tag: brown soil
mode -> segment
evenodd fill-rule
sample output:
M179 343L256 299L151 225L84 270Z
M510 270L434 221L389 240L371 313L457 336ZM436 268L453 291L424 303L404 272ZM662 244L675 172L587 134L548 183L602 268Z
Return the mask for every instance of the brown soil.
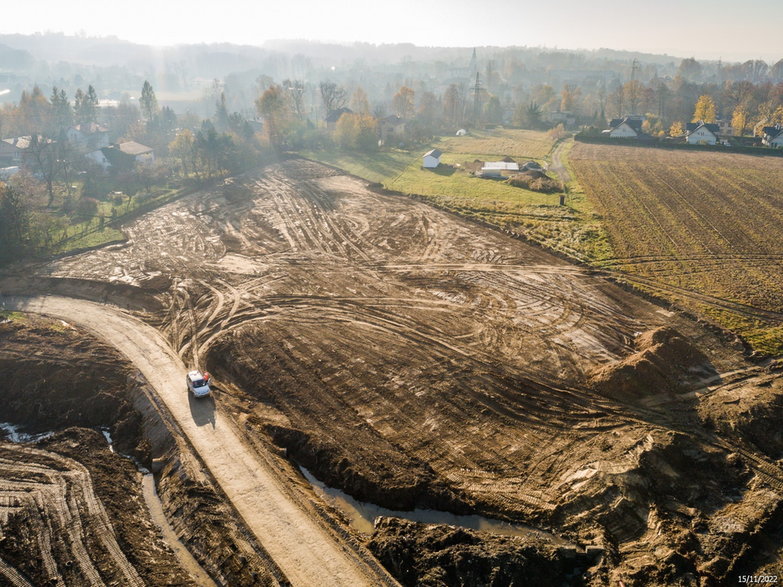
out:
M619 361L597 368L592 377L592 384L599 393L621 401L639 401L651 395L658 395L668 393L674 394L692 390L699 381L708 380L717 375L707 356L694 346L677 331L666 326L637 335L636 344L638 351Z
M243 531L208 479L194 471L193 458L146 398L143 382L122 356L93 338L63 322L27 316L21 321L0 323L0 402L4 405L3 420L23 426L27 433L64 430L31 445L0 443L0 559L34 585L43 585L58 578L68 584L85 584L98 578L108 584L190 585L195 583L160 537L142 496L141 475L131 460L111 451L96 427L109 427L117 452L133 455L149 467L154 459L165 464L160 481L160 496L179 535L210 574L224 584L246 585L277 584L276 572L263 553L243 536ZM19 482L36 484L38 507L26 495L19 497ZM64 502L71 522L62 520ZM105 519L95 514L96 509L105 512Z
M486 533L440 525L424 525L394 518L379 518L369 546L371 550L386 567L392 571L404 586L457 587L501 585L508 586L540 585L583 585L582 575L594 562L594 557L565 548L559 548L550 543L517 537L503 537Z
M2 529L4 539L0 545L0 557L15 568L33 584L44 585L59 577L67 585L88 584L97 576L106 584L194 585L193 581L182 571L149 519L141 492L138 471L130 461L110 452L107 443L98 431L81 428L69 428L31 447L5 444L0 446L3 493L10 496L20 489L24 478L29 497L19 498L18 509L11 514L7 526ZM61 498L67 505L68 522L62 520ZM96 513L96 507L105 510L104 517ZM80 533L84 548L77 548ZM33 494L38 504L37 508L31 503ZM62 496L58 490L58 483L62 483ZM32 495L30 486L37 487Z
M56 261L46 269L54 278L114 282L141 289L161 275L171 279L145 291L156 299L139 314L162 331L185 362L208 367L222 384L221 405L241 406L241 419L255 435L271 438L322 479L360 498L400 509L418 505L482 513L545 526L586 544L599 544L607 553L589 580L595 585L622 580L627 585L720 585L737 569L772 564L773 549L757 560L750 556L755 536L769 532L783 497L783 473L775 461L779 445L773 434L766 445L752 434L764 419L781 420L777 378L744 361L739 345L683 316L665 310L541 250L409 199L373 193L361 182L309 162L290 161L166 206L129 226L129 244Z

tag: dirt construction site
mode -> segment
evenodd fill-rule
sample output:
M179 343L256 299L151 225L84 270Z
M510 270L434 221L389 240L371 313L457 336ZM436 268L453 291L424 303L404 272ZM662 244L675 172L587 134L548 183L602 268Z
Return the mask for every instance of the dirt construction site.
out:
M291 159L206 189L142 216L126 227L127 242L32 266L14 267L0 277L0 304L16 313L0 323L1 420L32 434L25 442L0 441L0 581L15 585L63 584L390 585L728 585L742 575L779 575L783 570L783 379L779 362L750 361L740 339L498 230L468 221L408 197L375 191L365 182L303 159ZM308 476L354 500L398 512L376 520L370 533L351 526L346 512L316 491ZM424 509L495 520L526 528L511 534L413 521L405 512ZM196 367L213 374L213 395L197 401L186 392L185 372ZM145 504L139 467L150 469L165 520L158 522Z

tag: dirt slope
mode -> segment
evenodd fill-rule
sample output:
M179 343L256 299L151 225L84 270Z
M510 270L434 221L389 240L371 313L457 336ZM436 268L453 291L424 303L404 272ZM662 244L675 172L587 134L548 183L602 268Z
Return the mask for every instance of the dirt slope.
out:
M201 402L190 401L184 383L185 366L156 330L109 307L86 301L52 297L26 299L4 298L5 307L52 316L74 323L92 332L119 350L133 362L156 390L198 453L248 526L294 585L312 585L322 581L337 585L368 585L391 584L392 580L378 569L365 563L362 557L340 541L337 535L320 526L309 512L303 511L263 462L241 441L234 428L216 409L211 398Z

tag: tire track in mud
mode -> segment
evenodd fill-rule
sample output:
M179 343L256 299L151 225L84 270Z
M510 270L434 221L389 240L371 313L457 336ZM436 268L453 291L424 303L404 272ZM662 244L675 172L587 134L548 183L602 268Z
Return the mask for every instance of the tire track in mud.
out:
M67 549L75 560L85 581L91 585L103 585L104 581L94 563L85 544L87 531L109 556L114 569L122 575L124 585L140 586L144 584L133 565L128 561L118 543L108 515L93 490L91 476L85 467L77 462L55 454L27 447L0 444L0 495L7 492L13 494L22 491L26 493L23 509L30 512L37 530L42 562L52 578L63 580L54 559L53 542ZM24 461L39 460L35 464Z
M0 559L0 574L14 587L34 587L23 576L1 558ZM58 578L56 574L52 576Z
M13 307L21 311L40 313L72 322L95 334L127 356L139 369L162 400L254 536L294 585L332 584L337 585L396 585L395 581L359 546L346 541L331 529L323 525L299 502L262 458L254 454L240 438L232 423L219 412L211 415L211 425L198 424L191 409L209 410L209 404L199 404L200 408L191 408L188 404L183 375L185 367L163 337L154 329L111 308L83 300L53 297L34 298L0 298L7 308Z

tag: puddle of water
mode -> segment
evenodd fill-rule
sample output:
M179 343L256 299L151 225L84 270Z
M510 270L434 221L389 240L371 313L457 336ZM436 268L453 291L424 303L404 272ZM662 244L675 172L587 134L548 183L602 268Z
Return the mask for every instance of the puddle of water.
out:
M170 547L184 570L190 574L200 586L216 587L215 583L205 571L183 543L179 539L165 515L161 501L157 493L153 474L139 463L134 457L117 453L121 456L133 461L139 471L143 474L142 483L142 491L144 500L152 520L158 528L166 544ZM109 429L101 428L100 430L109 445L111 452L115 452Z
M441 511L425 509L415 509L411 511L398 511L385 508L369 503L359 501L338 489L329 487L317 479L305 468L300 466L300 470L319 496L344 514L347 518L351 527L364 534L371 534L374 529L374 522L377 517L396 517L426 524L442 524L489 532L501 535L534 537L538 539L550 541L555 544L567 545L569 543L553 534L522 524L516 524L475 515L459 515Z
M179 561L181 566L196 580L197 584L203 586L216 587L215 583L196 560L185 546L179 539L165 516L161 502L156 490L154 476L150 473L145 473L142 480L143 493L151 518L160 530L164 540L170 547Z
M101 428L101 432L107 442L108 445L111 452L114 453L115 451L113 447L113 441L109 430L105 428Z
M52 435L54 432L46 432L35 434L31 434L23 432L20 432L21 427L10 423L0 422L0 428L6 435L7 440L14 443L21 443L34 442L38 440L44 439Z

